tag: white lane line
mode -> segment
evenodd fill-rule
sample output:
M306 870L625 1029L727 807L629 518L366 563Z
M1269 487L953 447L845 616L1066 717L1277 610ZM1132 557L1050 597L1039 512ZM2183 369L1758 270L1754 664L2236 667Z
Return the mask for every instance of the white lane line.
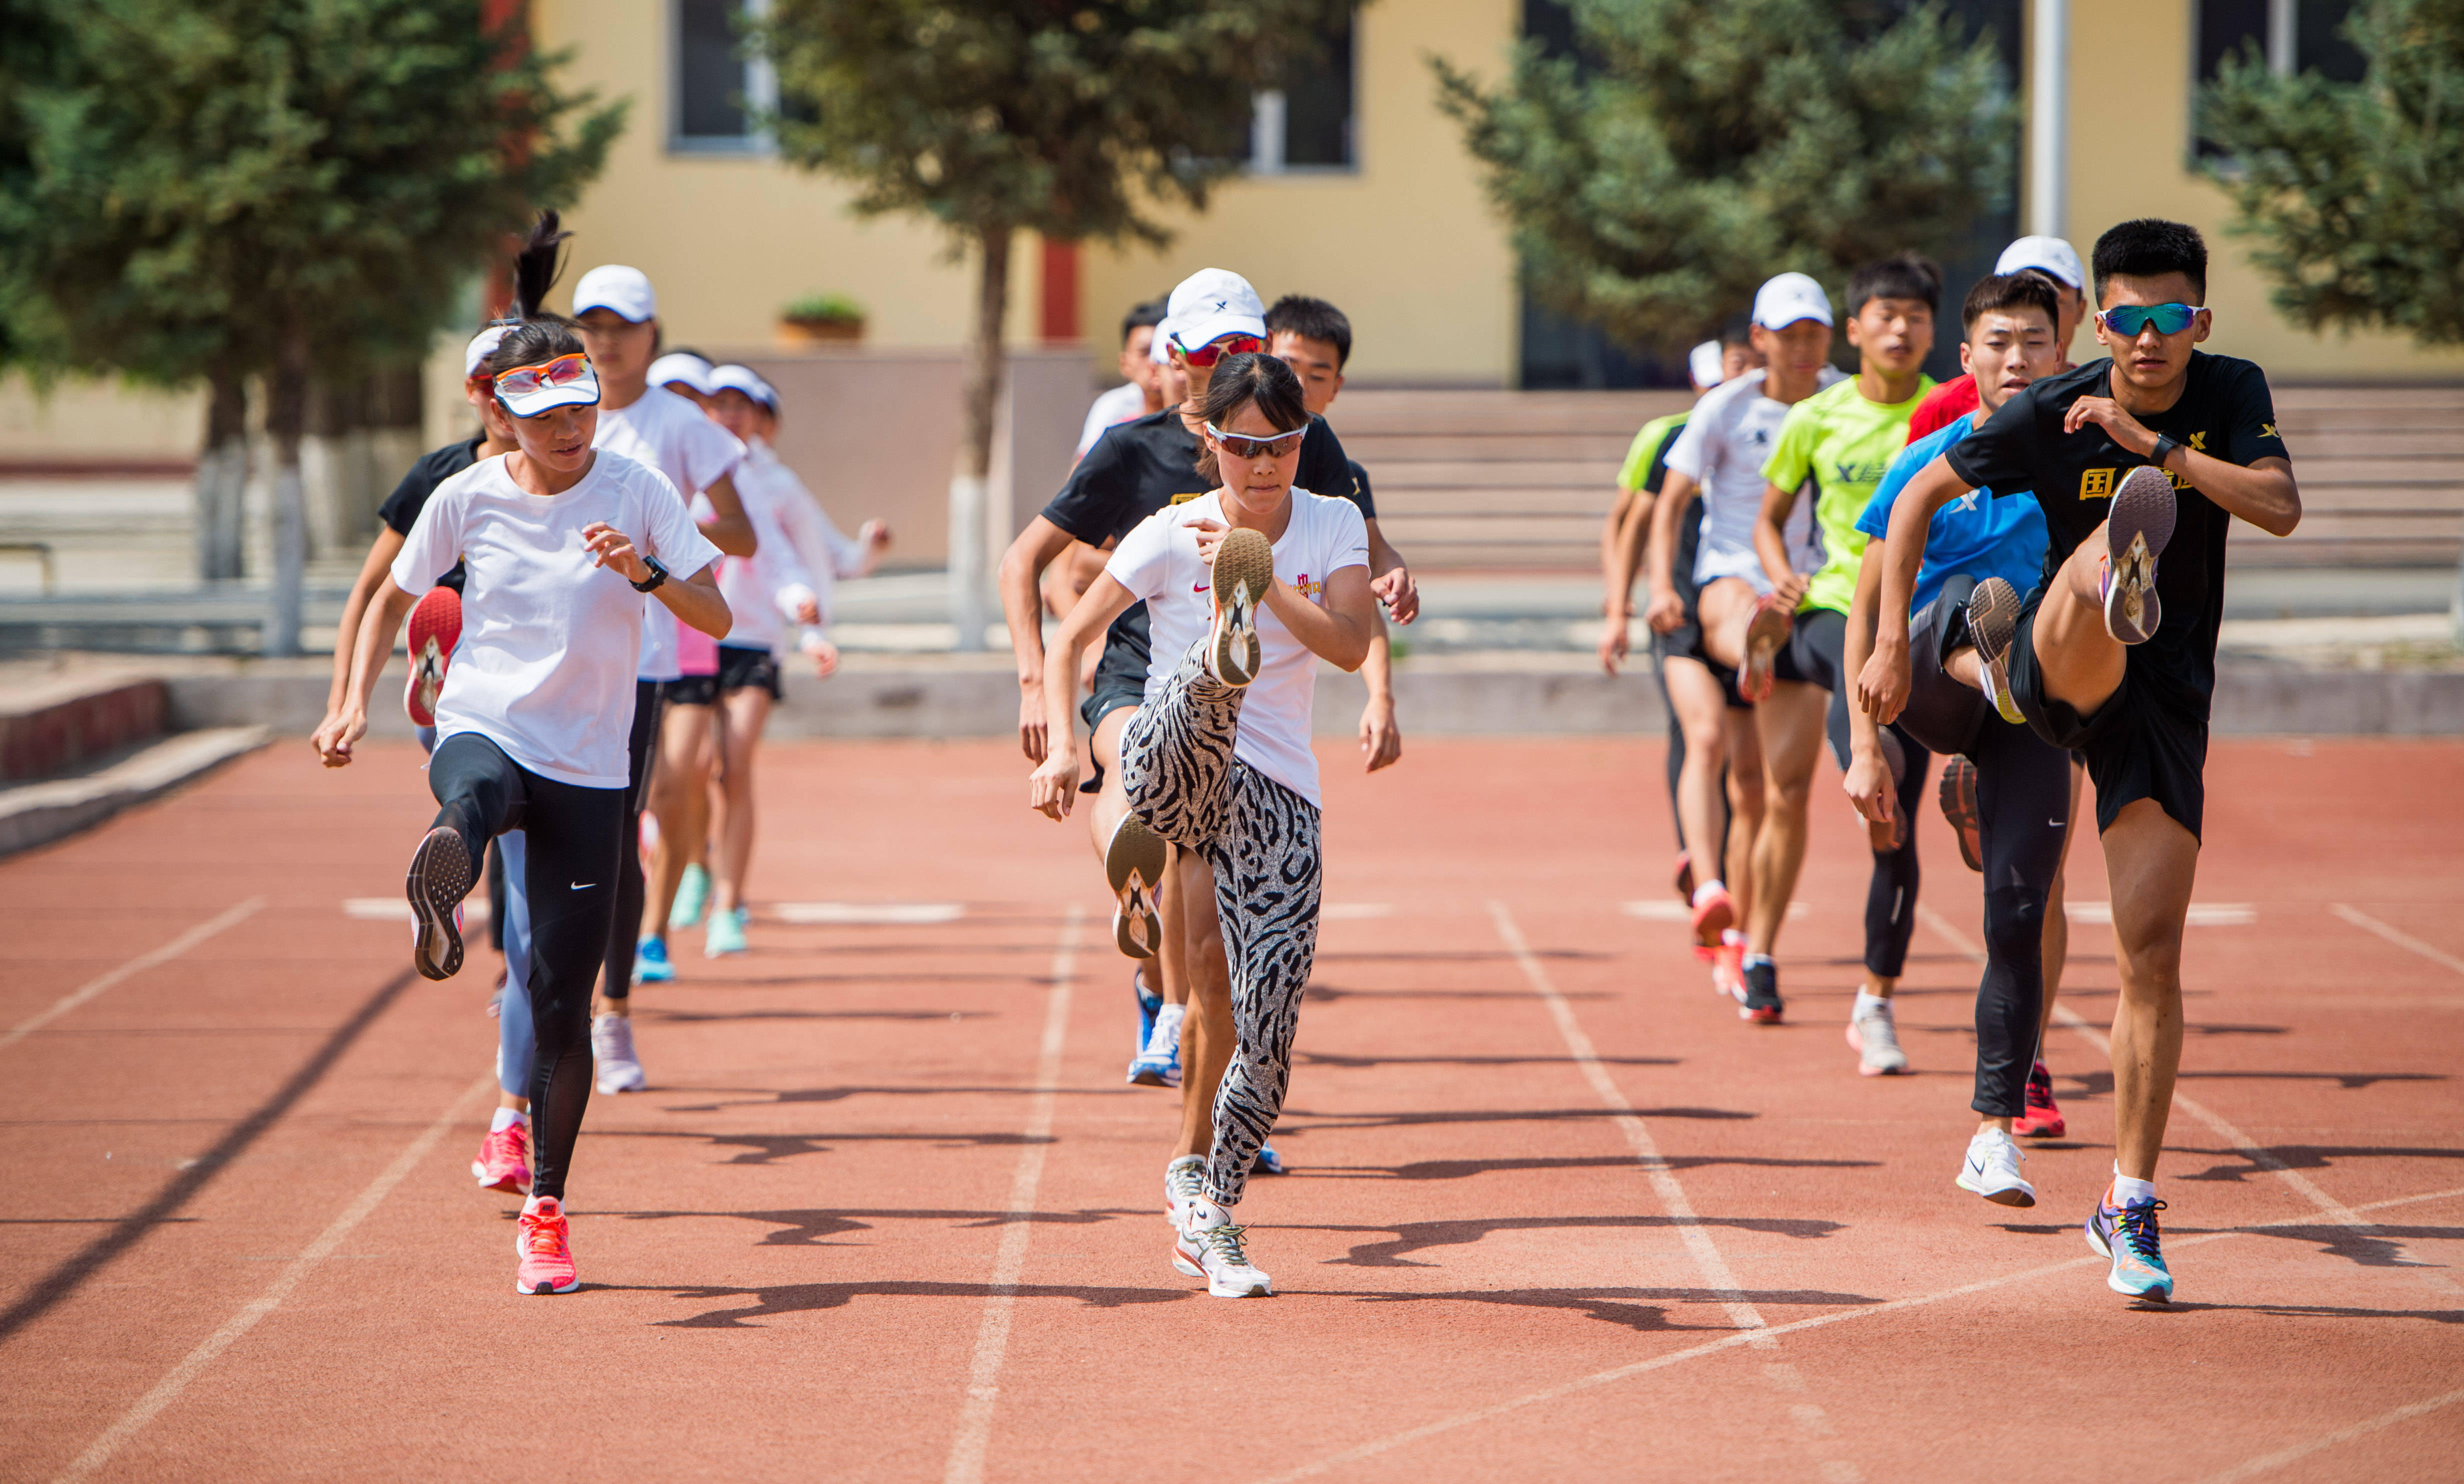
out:
M1583 1377L1513 1399L1443 1418L1372 1441L1260 1480L1256 1484L1294 1484L1422 1440L1690 1361L1781 1336L1933 1304L2056 1274L2106 1265L2106 1258L2090 1255L1972 1282L1946 1290L1796 1320L1755 1331L1741 1332L1664 1355ZM2312 1218L2304 1216L2173 1239L2168 1244L2178 1249L2309 1223ZM2379 1201L2358 1209L2369 1212L2395 1206L2464 1197L2464 1187Z
M1680 1182L1659 1150L1646 1124L1610 1076L1562 993L1555 987L1504 903L1493 899L1488 905L1497 930L1551 1015L1568 1049L1600 1102L1610 1109L1661 1201L1674 1222L1706 1287L1727 1297L1722 1300L1730 1321L1742 1330L1760 1333L1767 1323L1749 1301L1693 1209Z
M77 1009L133 976L175 959L265 907L268 899L260 895L243 901L211 919L189 929L169 942L95 978L0 1037L0 1049L6 1048L56 1018Z
M2255 1458L2203 1479L2199 1484L2230 1484L2277 1470L2309 1455L2349 1442L2405 1421L2464 1401L2464 1388L2436 1397L2400 1407L2379 1416L2299 1445Z
M495 1079L489 1075L472 1084L385 1167L305 1250L290 1262L264 1292L193 1349L55 1477L53 1484L75 1484L98 1471L168 1406L222 1354L275 1310L311 1275L417 1166L456 1124L468 1117L475 1102L495 1090Z
M2341 919L2459 973L2464 973L2464 960L2344 904L2330 904L2329 911Z
M779 921L793 925L870 926L934 926L956 922L966 916L965 904L946 902L816 902L773 904L767 913Z
M1052 981L1024 1135L1007 1207L1008 1215L996 1259L974 1352L965 1397L944 1475L946 1484L978 1484L984 1477L990 1435L1018 1287L1032 1232L1030 1217L1035 1209L1052 1125L1075 975L1078 935L1085 914L1083 905L1070 906L1052 962Z

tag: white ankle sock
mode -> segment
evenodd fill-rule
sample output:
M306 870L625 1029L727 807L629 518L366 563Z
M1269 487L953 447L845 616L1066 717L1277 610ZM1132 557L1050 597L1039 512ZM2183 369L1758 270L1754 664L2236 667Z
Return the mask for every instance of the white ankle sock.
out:
M1747 968L1774 964L1775 960L1771 955L1749 952L1743 958L1743 966Z
M528 1124L527 1114L519 1110L499 1106L494 1113L491 1125L491 1132L500 1132L516 1124Z
M2114 1170L2112 1185L2112 1202L2117 1209L2128 1205L2155 1200L2155 1186L2153 1181L2137 1179L2122 1175L2116 1164Z
M1692 905L1699 909L1703 905L1718 896L1727 894L1727 889L1723 882L1715 878L1705 882L1698 885L1692 896Z
M1889 1000L1873 995L1868 992L1860 989L1856 997L1852 1011L1852 1018L1860 1018L1875 1012L1879 1008L1884 1013L1888 1013Z
M1148 1051L1160 1052L1177 1047L1187 1005L1167 1003L1158 1010L1148 1041Z

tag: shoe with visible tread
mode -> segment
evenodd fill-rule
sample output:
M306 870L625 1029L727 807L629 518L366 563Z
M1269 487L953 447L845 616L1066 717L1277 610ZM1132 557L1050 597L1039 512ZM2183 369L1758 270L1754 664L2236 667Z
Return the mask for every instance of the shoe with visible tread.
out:
M1258 621L1265 610L1266 591L1275 580L1271 542L1261 533L1242 527L1228 530L1216 551L1211 581L1212 619L1206 653L1209 672L1226 687L1244 687L1257 678L1263 661Z
M2018 1208L2032 1207L2036 1203L2034 1188L2019 1174L2018 1166L2026 1157L2009 1136L1998 1128L1982 1129L1970 1139L1960 1173L1954 1178L1955 1185L1999 1206Z
M2026 724L2010 689L2009 666L2022 602L2011 583L1996 576L1975 585L1966 605L1966 622L1979 660L1979 677L1983 692L2004 721L2015 725Z
M579 1287L578 1273L570 1250L569 1224L558 1197L537 1197L527 1203L517 1222L516 1248L518 1261L516 1292L527 1296L570 1294Z
M1693 907L1691 922L1695 941L1698 947L1712 948L1723 942L1727 931L1734 928L1738 921L1732 897L1723 885Z
M2013 1133L2021 1137L2058 1138L2066 1132L2066 1122L2054 1098L2050 1071L2042 1060L2035 1062L2026 1085L2024 1114L2013 1122Z
M2169 475L2150 466L2140 466L2123 476L2112 496L2107 518L2107 563L2103 578L2103 612L2106 630L2117 642L2128 645L2147 642L2162 624L2162 611L2157 589L2157 563L2174 529L2178 510Z
M1159 893L1168 855L1166 842L1133 812L1124 814L1106 845L1105 865L1108 882L1117 900L1113 925L1116 947L1124 955L1138 959L1152 959L1160 949L1163 935L1159 915Z
M2129 1203L2120 1208L2108 1206L2101 1195L2098 1207L2085 1222L2084 1231L2090 1248L2112 1261L2107 1280L2109 1289L2130 1298L2153 1303L2169 1303L2175 1285L2161 1253L2158 1214L2167 1204L2157 1200Z
M1211 1297L1231 1298L1272 1297L1271 1277L1251 1264L1245 1252L1245 1227L1231 1223L1227 1210L1201 1195L1191 1203L1174 1250L1174 1267L1185 1276L1205 1277Z
M1845 1033L1846 1043L1859 1055L1859 1075L1869 1077L1904 1074L1908 1068L1908 1060L1897 1038L1895 1021L1889 1001L1885 1000L1861 1015L1853 1015Z
M1970 871L1982 873L1984 866L1981 848L1981 818L1977 795L1977 774L1974 765L1964 755L1953 755L1946 765L1939 783L1938 796L1942 813L1953 830L1963 862Z
M1774 594L1765 594L1759 599L1750 617L1745 638L1745 662L1736 684L1741 699L1757 703L1769 699L1773 682L1771 667L1774 655L1793 631L1793 613Z
M1741 966L1747 992L1739 1003L1740 1017L1750 1022L1762 1024L1776 1024L1782 1022L1784 1004L1776 989L1776 966L1770 962Z
M431 829L416 850L406 880L406 892L414 915L413 963L421 974L431 980L451 979L462 967L464 952L459 918L459 906L474 885L470 852L458 832L447 825Z
M407 645L410 665L405 695L405 709L415 726L426 728L436 726L434 714L451 655L458 644L462 623L460 594L451 587L433 587L417 601L408 619Z
M528 1124L517 1121L501 1129L493 1130L484 1138L480 1155L471 1165L472 1173L481 1189L514 1192L527 1192L532 1182L528 1160Z

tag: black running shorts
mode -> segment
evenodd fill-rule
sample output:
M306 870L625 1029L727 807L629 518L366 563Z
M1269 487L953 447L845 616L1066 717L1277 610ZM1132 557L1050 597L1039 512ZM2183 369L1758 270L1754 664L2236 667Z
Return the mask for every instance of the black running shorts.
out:
M721 644L718 649L718 669L715 679L717 689L721 694L751 687L765 689L775 701L782 697L780 666L770 649Z
M708 707L715 703L719 679L715 674L685 676L662 683L662 697L666 705Z
M2201 837L2204 806L2204 766L2210 729L2205 706L2193 698L2174 696L2144 671L2134 649L2126 658L2122 687L2090 717L2081 717L2070 705L2044 694L2044 679L2035 656L2034 626L2045 592L2040 585L2023 602L2009 667L2013 697L2035 732L2050 744L2081 753L2094 785L2099 832L2109 830L2123 808L2138 799L2150 799L2196 838Z
M1105 717L1119 709L1134 709L1143 703L1150 655L1150 635L1146 606L1142 601L1126 610L1108 631L1090 693L1081 704L1080 714L1090 736ZM1090 775L1081 785L1082 794L1100 793L1105 775L1101 760L1090 760Z

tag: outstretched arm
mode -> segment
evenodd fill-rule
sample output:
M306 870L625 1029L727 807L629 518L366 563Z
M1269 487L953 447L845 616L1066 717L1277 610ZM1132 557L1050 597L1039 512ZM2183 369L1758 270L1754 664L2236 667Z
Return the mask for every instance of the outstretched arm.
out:
M1014 648L1021 697L1019 731L1023 753L1032 762L1045 761L1050 734L1045 694L1046 666L1037 578L1046 565L1071 544L1073 536L1039 513L1014 540L1001 559L998 578L1004 618ZM1074 696L1074 682L1065 681L1058 694L1066 699ZM1062 737L1069 736L1065 716Z

